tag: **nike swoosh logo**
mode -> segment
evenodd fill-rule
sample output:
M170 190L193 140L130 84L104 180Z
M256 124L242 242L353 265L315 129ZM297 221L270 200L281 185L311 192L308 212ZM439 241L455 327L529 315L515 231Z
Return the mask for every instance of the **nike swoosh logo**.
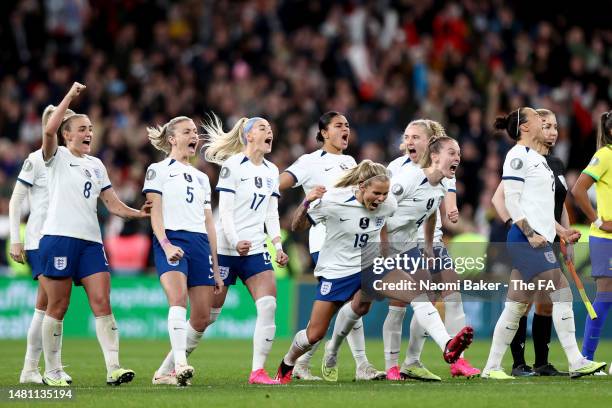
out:
M334 168L332 167L328 168L325 168L325 171L328 171Z
M183 328L175 328L177 327L173 328L175 330L186 330Z
M208 279L213 279L214 277L214 275L210 275L209 274Z
M175 175L170 174L170 177L175 177L179 175L180 174L173 174Z
M250 178L241 178L241 181L245 181L249 179Z
M111 330L116 331L117 329L117 327L112 327Z
M70 167L78 167L81 165L75 164L70 163L70 165L69 163Z
M273 339L270 339L266 338L265 340L268 342L273 342Z
M563 320L561 321L564 321L572 318L570 317L566 317L561 319Z
M513 329L506 326L505 328L508 330L514 331L517 329Z
M342 222L350 220L348 219L344 219L340 218L341 223Z
M429 316L430 315L432 315L438 312L436 311L426 314Z
M60 334L55 334L55 333L52 335L56 337L62 335Z
M537 167L541 164L539 163L537 164L535 164L534 167Z
M392 354L397 354L400 352L398 351L390 351L389 354L394 355Z

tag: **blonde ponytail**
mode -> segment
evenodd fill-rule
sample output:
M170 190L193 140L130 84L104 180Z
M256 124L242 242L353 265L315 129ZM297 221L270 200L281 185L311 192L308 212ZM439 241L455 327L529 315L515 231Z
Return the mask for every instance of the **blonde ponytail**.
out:
M424 154L419 163L420 167L424 169L431 166L432 162L431 155L433 153L439 153L446 142L451 141L456 143L455 139L445 135L444 136L432 137L429 141L428 145Z
M201 125L205 131L204 142L202 149L206 149L204 156L208 162L215 163L220 165L231 156L240 153L246 145L244 131L244 126L249 119L244 117L238 120L232 129L228 132L223 132L223 126L219 117L213 113L210 117L210 121Z
M147 127L147 133L151 144L158 150L165 152L166 154L170 154L172 147L171 143L169 141L169 137L174 135L175 125L183 121L192 120L188 117L184 116L179 116L172 119L168 122L162 126Z
M342 188L342 187L357 186L362 183L366 186L376 179L382 181L389 180L389 174L385 166L366 159L348 171L336 182L335 187Z
M41 120L42 120L42 126L43 132L52 114L57 108L57 107L51 104L44 109ZM71 109L67 109L62 120L62 122L58 130L57 135L60 136L65 123L71 118L77 114Z

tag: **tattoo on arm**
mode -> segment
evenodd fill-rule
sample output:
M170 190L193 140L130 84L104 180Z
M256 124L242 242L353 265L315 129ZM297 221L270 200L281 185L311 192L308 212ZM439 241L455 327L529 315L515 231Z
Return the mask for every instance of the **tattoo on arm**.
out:
M307 210L303 205L300 205L295 211L293 215L291 229L292 227L292 231L302 231L307 229L310 225L310 223L306 216Z
M529 238L536 234L534 230L529 224L526 219L524 219L517 222L517 225L525 235L525 236Z

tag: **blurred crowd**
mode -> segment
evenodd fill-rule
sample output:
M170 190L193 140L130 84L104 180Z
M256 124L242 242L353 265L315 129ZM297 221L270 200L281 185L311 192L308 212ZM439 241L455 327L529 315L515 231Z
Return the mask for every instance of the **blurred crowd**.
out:
M611 3L576 4L496 0L382 0L378 1L186 0L24 0L0 4L0 222L0 243L3 249L8 235L8 203L15 180L27 153L40 147L42 110L48 103L58 104L75 79L88 86L72 109L89 115L94 125L94 154L104 161L115 189L124 202L139 206L146 166L164 157L148 143L145 126L164 123L176 115L188 115L198 123L214 111L229 129L240 116L262 116L272 122L275 140L270 160L282 171L302 154L316 149L315 133L318 116L329 109L345 113L353 130L348 151L357 161L368 158L385 164L401 153L398 148L405 125L414 118L428 118L440 121L462 146L462 161L458 174L458 197L461 220L448 233L476 232L493 239L501 230L489 201L500 179L502 160L512 141L491 129L495 116L523 106L551 109L557 116L560 136L554 153L566 163L570 186L594 152L598 116L610 109L612 52ZM108 216L101 205L99 213L105 239L151 234L146 222L128 222ZM284 194L280 202L282 225L288 226L291 209L303 196L300 188ZM217 183L218 167L205 162L201 156L193 163L209 175L213 186ZM306 235L289 235L303 255ZM580 212L571 210L573 220L580 220ZM7 263L3 253L0 264Z

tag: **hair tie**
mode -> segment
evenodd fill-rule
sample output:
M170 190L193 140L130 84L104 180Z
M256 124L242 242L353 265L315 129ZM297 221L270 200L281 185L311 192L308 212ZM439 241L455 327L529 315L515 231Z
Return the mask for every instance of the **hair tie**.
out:
M243 131L242 140L245 145L247 144L246 135L252 128L257 121L262 120L264 119L260 117L253 117L248 119L245 123L243 127Z
M516 136L518 139L519 134L520 116L520 108L521 110L520 106L517 110L517 117Z

